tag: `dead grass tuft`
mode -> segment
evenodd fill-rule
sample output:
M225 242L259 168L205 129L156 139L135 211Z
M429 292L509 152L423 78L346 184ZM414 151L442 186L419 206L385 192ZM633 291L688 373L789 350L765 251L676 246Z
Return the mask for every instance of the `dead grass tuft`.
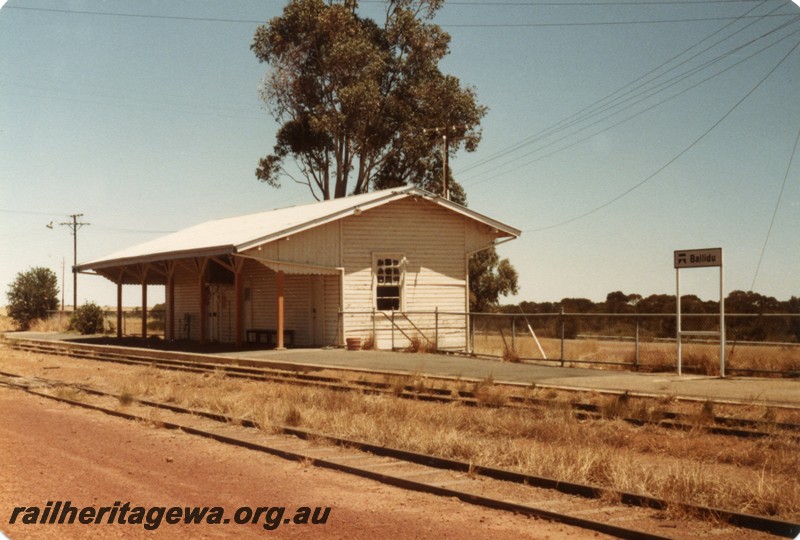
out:
M404 349L404 352L417 353L435 353L437 350L434 344L429 340L423 337L419 336L412 336L409 341L409 345Z
M492 375L475 383L472 391L475 398L481 405L491 407L502 407L507 402L508 398L505 389L495 384Z
M601 414L606 418L624 418L630 416L630 397L627 391L622 394L608 397L600 407Z
M507 362L516 363L520 363L521 359L520 355L513 349L509 348L505 348L503 355L503 361Z
M376 347L376 342L375 335L371 333L362 341L361 350L374 350Z
M54 387L51 392L55 397L62 399L74 401L83 401L86 397L84 392L74 387L65 385Z
M188 407L225 409L232 416L253 420L264 432L275 432L280 425L294 425L336 436L471 462L472 475L481 467L497 467L576 482L593 483L609 489L637 492L659 497L745 512L768 514L791 520L800 519L800 485L796 481L796 471L800 469L800 456L792 439L778 435L761 440L730 440L699 431L668 431L652 425L639 428L615 418L620 414L658 417L673 404L670 397L644 404L624 394L606 402L608 419L589 422L579 421L572 414L570 399L550 389L531 389L528 393L549 396L551 406L535 410L447 405L400 399L390 394L368 395L251 381L230 381L223 378L143 370L126 381L123 390L133 395L155 399L164 395ZM456 382L456 387L471 387L478 399L487 404L502 404L507 396L489 377L476 383ZM430 383L418 375L385 379L397 390L408 385L421 389Z
M284 417L284 422L287 426L296 427L301 425L303 420L302 415L299 409L293 405L292 405L286 413Z
M70 317L69 314L57 314L43 320L37 319L31 323L29 330L33 332L56 332L63 333L69 331L69 321Z

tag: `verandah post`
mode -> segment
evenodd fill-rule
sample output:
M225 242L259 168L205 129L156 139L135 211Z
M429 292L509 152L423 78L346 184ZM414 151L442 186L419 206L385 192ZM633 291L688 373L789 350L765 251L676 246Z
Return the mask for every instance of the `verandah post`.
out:
M285 278L283 270L276 273L277 301L277 349L280 350L285 349L284 338L284 294Z

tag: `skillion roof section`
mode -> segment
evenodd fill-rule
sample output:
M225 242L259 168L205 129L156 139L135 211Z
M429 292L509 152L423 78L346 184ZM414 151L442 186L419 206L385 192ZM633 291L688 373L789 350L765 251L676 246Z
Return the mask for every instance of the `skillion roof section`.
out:
M485 224L512 238L519 237L521 231L413 186L396 188L298 206L284 208L258 213L209 221L111 254L105 257L78 265L78 271L99 270L121 266L195 257L220 256L244 251L317 226L321 225L407 197L423 197L453 211Z

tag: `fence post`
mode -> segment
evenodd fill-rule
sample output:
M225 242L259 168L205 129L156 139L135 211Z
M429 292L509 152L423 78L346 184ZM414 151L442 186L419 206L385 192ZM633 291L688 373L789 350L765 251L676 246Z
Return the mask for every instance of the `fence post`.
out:
M391 315L391 350L394 351L395 347L395 312L396 311L392 310Z
M340 343L344 342L343 329L343 319L344 315L343 314L341 304L337 310L337 319L336 336L334 339L335 343L333 345L338 347Z
M434 349L438 351L439 345L439 313L438 306L436 306L435 311L435 326Z
M468 313L469 331L470 353L475 356L475 338L474 340L475 334L475 319L472 313Z
M638 314L636 314L635 319L635 348L634 365L634 369L638 372L639 364L639 337L640 319Z
M378 337L377 339L376 326L376 311L374 306L372 309L372 334L373 342L377 343Z
M512 315L512 331L511 333L512 347L511 347L513 352L516 353L516 317Z
M564 309L562 306L560 313L561 328L561 332L560 341L561 341L560 348L560 356L561 366L564 367L564 350L565 330L565 326Z

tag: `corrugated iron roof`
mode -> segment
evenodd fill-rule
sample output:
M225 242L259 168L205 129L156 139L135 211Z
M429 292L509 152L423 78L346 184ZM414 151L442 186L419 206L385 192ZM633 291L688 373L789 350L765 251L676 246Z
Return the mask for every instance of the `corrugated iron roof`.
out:
M298 206L289 207L247 215L213 220L113 253L105 257L78 265L78 271L97 270L130 264L135 264L191 257L223 255L243 251L313 227L349 216L359 210L363 211L408 196L422 196L452 210L493 227L511 237L519 237L520 231L472 211L462 206L415 187L396 188Z

